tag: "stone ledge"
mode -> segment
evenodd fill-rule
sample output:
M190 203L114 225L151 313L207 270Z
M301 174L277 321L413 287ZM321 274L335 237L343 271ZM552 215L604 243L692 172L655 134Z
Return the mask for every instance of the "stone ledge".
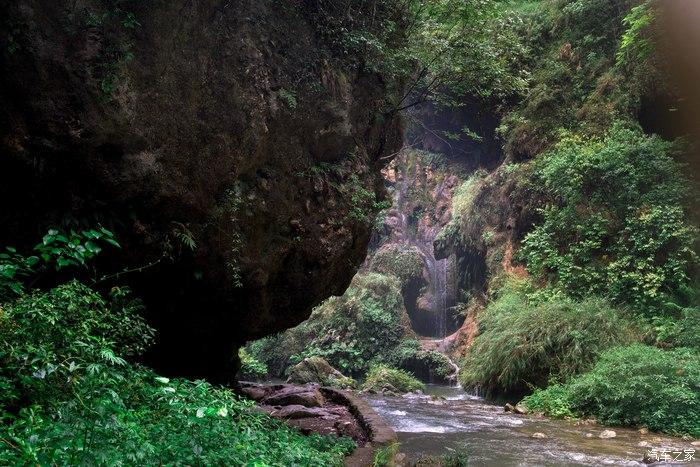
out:
M345 460L345 466L350 467L356 467L372 465L374 460L375 453L382 448L398 442L397 437L392 427L388 425L386 421L373 410L367 402L348 391L325 387L320 390L327 399L346 406L357 419L363 429L367 434L369 440L366 446L357 449L349 456Z

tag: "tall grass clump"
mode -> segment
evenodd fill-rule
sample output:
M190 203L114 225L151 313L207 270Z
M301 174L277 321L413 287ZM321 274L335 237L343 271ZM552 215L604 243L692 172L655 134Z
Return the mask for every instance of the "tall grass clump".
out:
M529 285L525 282L512 279L505 282L497 296L480 315L478 323L480 332L461 365L460 381L464 387L481 388L489 394L502 393L523 393L532 387L541 387L553 379L562 381L575 374L588 369L602 351L614 346L635 341L637 337L632 324L623 318L602 299L585 299L579 302L572 301L560 294L528 293Z

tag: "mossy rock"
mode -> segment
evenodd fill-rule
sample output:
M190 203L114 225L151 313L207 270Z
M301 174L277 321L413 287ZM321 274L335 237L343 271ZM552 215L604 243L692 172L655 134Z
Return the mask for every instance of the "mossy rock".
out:
M380 365L372 368L368 374L364 383L362 389L369 392L379 392L406 393L425 389L425 385L408 372L398 369Z
M354 388L356 384L354 379L345 376L336 369L331 366L326 360L320 357L310 357L303 360L291 369L287 382L296 384L319 383L324 386L328 386L342 388Z

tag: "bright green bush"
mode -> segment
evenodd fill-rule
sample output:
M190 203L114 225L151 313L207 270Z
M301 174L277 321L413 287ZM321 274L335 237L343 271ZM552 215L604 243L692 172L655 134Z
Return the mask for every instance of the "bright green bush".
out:
M526 397L520 402L532 411L545 414L551 417L558 418L566 418L575 416L571 410L571 403L569 399L569 393L567 388L559 384L553 384L543 389L537 389L530 395Z
M112 232L104 228L65 232L54 229L49 230L40 243L34 247L33 254L28 256L20 253L14 248L8 246L0 256L0 301L12 298L21 295L25 290L24 283L31 279L35 280L48 271L61 271L68 268L88 268L88 262L100 253L105 245L120 247Z
M97 294L80 283L74 281L47 292L34 292L15 301L2 304L0 315L0 378L7 389L0 396L0 401L5 408L11 407L19 408L20 401L28 398L35 403L45 402L75 390L84 378L103 371L109 366L122 366L126 364L122 357L134 356L143 352L153 339L153 331L138 314L141 310L140 302L131 300L126 289L113 289L111 302L105 301Z
M460 382L466 387L480 387L488 393L501 392L523 392L532 386L543 386L551 379L564 380L575 374L588 369L602 351L614 346L635 341L637 337L633 327L605 302L598 299L587 299L576 302L555 293L547 294L541 292L528 294L529 286L525 281L507 281L498 295L478 317L479 333L461 365Z
M425 385L408 372L399 369L393 368L383 365L375 365L370 369L362 386L363 390L378 392L385 388L402 393L412 392L416 390L425 390Z
M691 270L699 263L694 248L699 232L688 220L689 186L682 172L682 166L674 161L675 146L653 136L646 136L639 130L616 127L600 140L568 137L537 161L536 177L554 202L543 209L543 221L524 240L521 254L531 272L561 287L574 297L580 298L592 294L609 297L615 304L630 305L635 312L649 316L663 309L667 302L678 302L680 289L691 287Z
M238 354L241 366L238 373L238 378L246 380L257 380L265 378L268 374L268 369L266 364L258 360L254 357L244 348L240 348Z
M686 349L667 351L645 345L634 345L627 347L618 347L603 353L591 371L574 378L564 386L555 385L527 397L523 402L530 408L554 415L574 414L594 417L602 423L627 426L645 426L652 430L676 434L686 434L696 437L700 436L700 353Z
M0 306L0 435L3 445L0 454L0 465L341 465L343 457L355 446L351 440L314 435L309 437L252 409L252 403L241 401L231 391L204 383L163 378L140 366L127 363L122 357L141 353L152 339L152 331L137 314L140 306L122 289L115 289L107 301L83 285L72 282L47 292L35 292Z

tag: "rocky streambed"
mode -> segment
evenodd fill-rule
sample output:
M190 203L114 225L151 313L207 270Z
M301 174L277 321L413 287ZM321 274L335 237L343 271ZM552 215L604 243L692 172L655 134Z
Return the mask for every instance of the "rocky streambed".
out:
M354 466L372 465L374 454L381 447L399 441L401 453L395 458L397 465L431 465L446 455L469 460L469 465L498 466L577 466L610 465L643 466L648 464L700 466L696 452L700 447L696 441L664 436L644 430L604 427L589 421L554 420L532 414L520 413L517 407L496 405L476 396L467 394L458 387L428 385L426 391L401 395L359 393L328 388L312 383L302 385L242 383L242 391L248 397L258 402L260 409L308 434L312 432L352 437L359 447L346 464Z
M538 466L643 465L661 461L664 457L677 458L676 465L700 465L694 452L700 449L693 442L638 430L619 428L609 428L583 421L554 420L530 414L520 414L505 411L503 406L492 404L479 397L469 395L457 387L429 385L425 394L408 394L398 397L377 394L364 396L375 411L387 420L396 432L407 465L412 465L429 456L436 458L448 454L462 453L474 466ZM658 465L675 465L673 461ZM682 461L691 455L695 459Z

